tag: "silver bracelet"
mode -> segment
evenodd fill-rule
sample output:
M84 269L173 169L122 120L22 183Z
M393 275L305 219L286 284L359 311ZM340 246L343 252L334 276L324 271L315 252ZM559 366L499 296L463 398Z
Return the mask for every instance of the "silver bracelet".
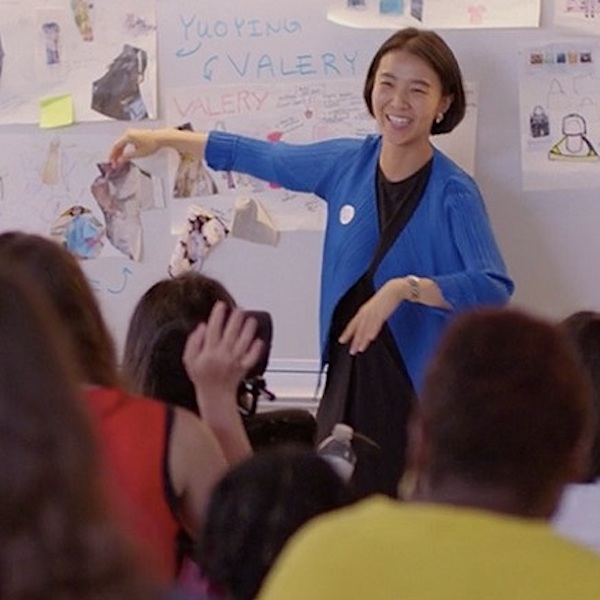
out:
M409 287L409 296L408 300L412 302L419 302L421 294L421 289L420 278L416 276L411 274L406 277Z

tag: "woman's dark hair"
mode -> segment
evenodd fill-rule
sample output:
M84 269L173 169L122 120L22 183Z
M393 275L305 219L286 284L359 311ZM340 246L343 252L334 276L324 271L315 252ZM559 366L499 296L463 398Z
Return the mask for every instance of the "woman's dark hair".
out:
M463 120L466 110L466 100L460 67L452 51L442 38L436 32L409 27L396 32L383 43L373 58L368 70L364 85L363 96L370 114L374 117L372 102L372 95L376 74L382 58L390 52L405 51L425 61L437 74L442 86L442 95L451 97L452 101L441 122L432 124L431 134L449 133Z
M230 470L216 486L209 502L205 524L198 542L197 560L203 573L213 585L222 590L233 600L250 600L255 597L264 578L288 539L304 524L317 515L340 508L351 501L347 486L326 462L312 450L293 446L281 446L276 448L263 450Z
M198 413L193 385L187 376L181 360L187 337L199 323L207 321L215 303L222 300L230 309L236 306L234 299L220 282L197 272L190 271L178 277L161 280L149 288L137 303L130 321L125 343L123 359L123 374L127 384L137 393L158 398L171 404L181 405Z
M68 336L78 363L83 382L108 387L118 386L119 378L114 343L103 318L93 291L76 259L68 250L52 240L38 235L14 231L0 234L0 260L7 262L15 269L32 278L48 297Z
M600 312L585 310L573 313L562 321L562 325L570 339L574 342L577 351L592 382L596 427L590 463L590 471L584 482L592 482L600 477Z
M82 598L105 598L109 600L146 600L155 596L139 574L135 558L112 517L101 484L101 476L93 428L80 393L64 328L34 282L16 276L14 264L1 263L0 272L0 443L0 455L4 458L0 473L0 597L4 600L22 600L28 598L44 598L50 600L74 600Z
M525 512L530 512L557 485L564 485L571 475L573 453L578 444L589 439L592 412L590 384L570 342L558 326L514 309L488 309L475 310L457 317L447 330L429 367L419 406L431 448L428 477L432 486L449 475L481 485L498 485L514 491Z

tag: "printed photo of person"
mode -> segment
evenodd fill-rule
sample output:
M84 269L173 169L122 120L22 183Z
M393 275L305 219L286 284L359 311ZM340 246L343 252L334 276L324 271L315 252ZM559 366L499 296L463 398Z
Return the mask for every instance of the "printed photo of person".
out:
M173 198L186 198L211 195L218 193L218 189L213 179L204 166L202 159L197 158L183 153L179 153L179 162L175 178L173 189ZM184 130L193 131L192 124L188 122L176 128L180 130Z
M71 0L71 7L74 19L83 41L93 41L94 37L93 31L91 14L93 7L93 2L88 0Z
M51 229L51 237L63 245L78 258L84 260L97 258L103 247L103 238L105 234L105 228L89 209L79 205L73 205L63 212Z
M107 239L116 249L129 258L136 261L140 261L142 256L142 246L143 230L141 216L142 210L154 208L154 201L151 190L152 186L150 175L129 161L115 169L108 163L98 163L100 174L93 182L91 186L91 192L104 216Z
M44 36L45 52L45 61L46 65L60 64L60 27L57 22L51 21L43 24L42 28Z
M121 52L110 65L107 72L100 78L93 82L91 108L104 115L118 120L131 121L139 121L148 118L148 113L141 94L140 85L144 78L144 74L147 67L147 52L141 49L125 43Z

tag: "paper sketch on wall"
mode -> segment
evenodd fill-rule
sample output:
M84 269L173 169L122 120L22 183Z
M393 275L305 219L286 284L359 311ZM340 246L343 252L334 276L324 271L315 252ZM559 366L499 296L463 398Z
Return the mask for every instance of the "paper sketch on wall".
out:
M79 32L83 41L90 42L94 40L94 35L92 21L94 3L90 0L71 0L71 9L73 14L73 18Z
M361 138L376 131L376 123L367 110L362 93L362 82L356 79L322 80L300 83L221 85L169 88L167 96L167 121L175 125L185 121L195 130L229 131L272 142L307 143L341 137ZM325 221L325 203L312 194L293 192L280 188L276 184L236 172L218 172L207 168L218 194L203 197L202 204L211 210L227 215L229 221L233 216L235 198L249 196L259 201L271 219L277 231L308 229L322 229ZM440 144L448 144L443 150L472 173L476 130L477 101L475 87L469 84L467 114L462 124L450 135L438 136ZM173 152L169 160L170 189L176 190L175 182L181 167ZM181 209L171 202L172 228L178 228L181 223ZM462 136L453 147L452 140ZM213 191L212 186L204 191Z
M202 196L206 196L218 193L218 189L211 175L205 167L202 159L190 154L179 153L179 161L175 177L173 189L173 198L190 198ZM190 123L186 123L177 127L178 129L183 130L194 131Z
M563 117L562 124L562 131L563 137L551 147L547 156L551 160L599 161L598 154L587 135L587 128L585 120L581 115L571 113Z
M592 97L583 97L577 104L575 108L575 112L583 117L587 123L597 123L600 119L600 113L598 105Z
M584 99L587 94L589 99L594 98L598 98L600 94L600 74L587 74L585 75L573 77L573 87L576 94Z
M61 63L61 46L60 25L54 21L49 21L42 24L42 30L44 35L45 51L45 59L46 65L53 65Z
M121 52L109 66L106 73L92 83L92 109L104 115L118 120L131 121L140 121L148 118L148 114L144 100L141 93L140 85L143 81L147 65L147 53L139 48L125 44Z
M335 22L356 27L396 29L403 26L421 25L427 28L498 28L539 27L541 0L453 0L450 4L449 0L372 0L360 2L353 0L337 0L328 12L328 18Z
M251 242L268 245L277 246L280 236L280 234L268 213L259 200L251 197L240 197L235 200L233 221L231 227L231 236Z
M60 182L61 155L60 150L60 141L58 138L54 138L49 142L47 157L42 171L41 178L42 183L48 186L57 186Z
M204 166L202 159L189 155L180 155L180 159L175 178L173 192L173 198L188 198L212 195L218 193L217 187L212 177L208 171Z
M184 230L180 234L172 254L168 268L168 272L171 277L175 277L191 270L199 272L202 268L208 256L219 243L228 236L229 231L224 222L213 212L203 207L196 205L190 205Z
M530 133L533 138L545 137L550 135L550 127L548 115L542 106L536 105L533 109L530 118Z
M521 109L521 125L523 184L525 189L575 189L596 187L600 174L598 170L600 163L600 74L599 70L600 44L596 39L581 38L561 41L534 48L521 48L519 93Z
M102 250L105 231L104 227L88 208L76 204L63 212L50 231L51 237L63 245L79 259L90 259L97 258Z
M100 174L92 183L91 192L104 216L106 231L106 236L112 245L130 259L140 261L142 256L142 245L143 233L141 217L142 210L153 208L152 184L150 175L143 171L132 162L127 162L116 168L112 167L109 163L98 163Z
M547 94L545 103L549 110L565 110L569 108L571 102L562 85L558 79L553 79L550 84L550 87Z
M424 0L425 14L430 10L432 17L427 26L448 27L471 27L475 28L490 27L539 27L541 10L541 0L461 0L460 4L452 2L452 10L448 10L448 3L443 0ZM435 21L434 18L432 5L435 5Z
M554 0L554 24L558 26L574 27L592 31L600 31L600 0Z
M78 121L98 121L110 119L137 120L156 117L157 80L156 73L156 27L155 4L144 0L129 0L125 3L108 3L89 0L71 0L59 3L33 0L22 0L18 2L0 2L0 25L5 56L0 91L0 124L35 123L39 122L39 99L68 94L73 98L74 113Z
M68 46L65 42L65 26L67 12L63 9L51 8L43 9L36 9L34 23L35 35L30 42L33 50L34 64L29 66L33 71L32 77L40 83L40 87L44 86L49 89L56 85L60 85L65 79L67 75L70 56ZM12 57L10 64L14 64L19 57Z
M580 14L587 19L594 18L598 15L600 18L600 2L597 0L568 0L566 4L566 12Z
M139 35L144 35L151 32L156 31L157 27L154 23L148 21L145 17L134 12L127 12L125 20L125 27L128 32L135 37Z
M144 219L136 219L136 212L152 208L160 201L155 180L138 173L139 183L128 181L128 188L139 188L138 200L122 206L118 204L128 193L124 186L119 186L118 177L103 177L98 165L106 159L106 150L112 143L112 135L105 134L86 135L43 131L29 134L4 134L2 143L12 151L0 155L0 174L3 179L4 194L0 206L0 231L17 229L59 239L78 256L89 260L111 258L125 258L132 254L141 256L141 246L132 232L139 232ZM106 216L90 189L95 179L97 191L105 192L108 186L107 202L104 194L99 197L104 207L108 207ZM118 235L128 214L135 224L125 235ZM118 238L125 238L125 243L112 244ZM134 173L140 170L136 167L130 170ZM108 238L106 231L110 231L112 239Z

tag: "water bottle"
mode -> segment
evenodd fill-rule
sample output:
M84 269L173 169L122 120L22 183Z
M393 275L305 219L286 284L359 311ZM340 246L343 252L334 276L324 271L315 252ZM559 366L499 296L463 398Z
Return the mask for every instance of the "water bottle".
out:
M352 440L354 432L352 427L343 423L337 423L334 427L331 435L321 442L317 449L318 454L328 462L340 476L345 481L349 481L353 474L357 458L352 445Z

